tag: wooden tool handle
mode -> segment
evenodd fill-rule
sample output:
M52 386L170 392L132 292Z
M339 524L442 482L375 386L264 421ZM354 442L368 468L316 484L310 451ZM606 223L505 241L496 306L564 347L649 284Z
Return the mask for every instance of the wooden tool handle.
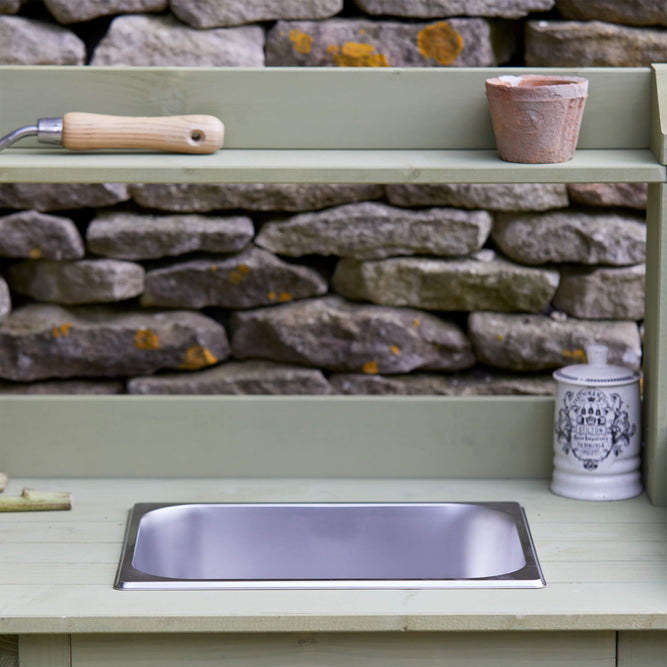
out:
M218 118L207 115L193 115L162 117L128 117L76 112L70 112L63 116L62 145L69 149L77 150L129 148L134 149L149 149L173 152L202 154L213 153L222 147L224 136L224 126Z

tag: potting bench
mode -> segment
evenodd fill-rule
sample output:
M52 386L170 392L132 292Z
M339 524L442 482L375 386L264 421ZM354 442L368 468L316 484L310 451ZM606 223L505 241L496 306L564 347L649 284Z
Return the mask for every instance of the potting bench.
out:
M644 371L646 497L612 504L571 502L548 493L552 452L553 398L525 397L150 397L2 396L0 466L13 478L41 478L45 485L75 490L73 515L29 517L13 524L0 595L0 632L20 635L25 664L94 664L94 655L121 656L129 647L145 656L162 654L159 664L176 664L196 644L213 654L221 633L327 632L332 652L354 645L361 655L384 655L384 665L403 650L453 657L463 644L484 664L515 664L524 650L539 664L588 664L604 655L610 664L659 666L667 641L664 508L667 504L667 87L667 64L650 68L566 70L589 79L589 94L577 153L570 163L537 165L511 164L498 160L482 83L498 69L339 69L0 68L0 132L73 110L130 115L213 114L226 125L226 148L211 156L122 153L74 153L24 142L0 154L0 182L287 183L504 183L649 182ZM520 500L526 507L548 583L543 591L468 591L321 593L274 591L217 596L213 593L129 593L110 590L125 512L134 501L246 499L441 499ZM257 636L267 647L267 665L283 650L290 665L311 639L284 644L276 636ZM234 637L234 656L242 656L254 645L247 635ZM386 631L428 629L429 633L404 640ZM460 636L460 645L449 637L451 630L485 632ZM50 545L39 558L31 545L42 540Z

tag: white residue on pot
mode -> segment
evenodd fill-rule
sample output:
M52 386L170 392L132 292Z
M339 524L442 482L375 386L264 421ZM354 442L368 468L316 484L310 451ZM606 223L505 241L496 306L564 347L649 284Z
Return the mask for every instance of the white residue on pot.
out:
M521 83L522 77L513 75L502 75L498 77L498 80L511 86L517 86Z

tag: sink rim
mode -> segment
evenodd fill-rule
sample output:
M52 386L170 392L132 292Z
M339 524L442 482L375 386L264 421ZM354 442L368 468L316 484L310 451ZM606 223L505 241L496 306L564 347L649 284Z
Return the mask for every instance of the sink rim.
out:
M425 589L534 589L546 587L546 583L540 566L524 508L516 501L481 501L343 502L185 502L137 503L129 510L124 539L114 584L116 590L160 590L164 591L187 590L291 590L354 589L358 590ZM313 508L332 507L350 508L357 507L423 507L446 506L479 506L508 515L515 526L526 563L523 567L515 571L503 574L477 578L435 579L362 579L346 580L340 579L266 580L186 579L177 579L151 574L136 568L132 565L141 518L152 511L170 507L217 506L246 508L277 507Z

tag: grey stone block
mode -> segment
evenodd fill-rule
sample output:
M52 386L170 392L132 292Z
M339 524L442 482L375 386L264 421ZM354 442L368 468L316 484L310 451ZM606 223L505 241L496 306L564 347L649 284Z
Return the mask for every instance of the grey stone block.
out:
M448 260L425 258L392 258L384 260L361 262L349 259L342 260L338 263L332 282L334 289L348 298L367 300L377 304L395 306L407 306L431 310L458 311L487 310L509 312L539 312L549 304L558 286L559 276L557 271L525 267L500 259L489 261L478 261L474 259Z
M557 0L556 5L559 12L564 18L587 21L602 19L607 22L641 26L660 25L667 26L667 6L663 0Z
M604 321L565 319L555 319L544 315L512 314L477 312L470 315L468 321L468 333L473 343L476 355L481 362L493 367L519 372L548 370L579 362L585 361L585 346L592 343L604 344L609 347L609 362L635 369L641 366L641 342L637 323L627 321Z
M258 394L281 395L322 395L331 393L331 387L321 371L288 364L281 364L268 361L252 361L229 361L209 369L187 373L169 373L153 376L132 378L127 385L129 394L156 394L235 395Z
M0 217L0 256L19 258L65 260L83 258L85 251L83 241L74 223L68 218L41 213L33 210L27 210Z
M553 301L554 306L575 317L587 319L598 319L641 320L644 316L645 272L645 264L640 264L635 266L615 268L576 269L562 270L561 281Z
M459 327L427 313L411 309L396 309L370 305L352 305L337 297L326 297L265 308L237 312L232 315L231 323L233 356L237 358L260 358L319 367L330 370L374 373L404 373L420 368L434 370L456 370L472 366L474 362L468 339Z
M604 264L621 266L640 263L645 260L646 224L640 216L631 214L621 215L610 213L592 213L570 210L538 214L496 214L491 237L504 254L518 262L531 265L537 265L552 262L570 262L588 265Z
M566 186L562 184L429 184L421 185L402 184L385 186L389 203L398 206L412 207L429 206L447 206L471 209L485 209L495 211L541 211L566 207L569 203Z
M244 67L260 67L264 65L264 30L259 26L246 26L234 28L219 28L201 31L183 24L168 16L129 15L117 17L113 20L107 33L95 49L91 63L94 66L168 66L215 67L233 66Z
M196 370L215 364L228 356L229 346L224 328L212 319L198 313L183 311L163 312L145 312L101 306L65 308L57 305L29 304L14 311L0 321L0 378L16 381L28 381L53 378L90 377L113 377L152 373L162 369Z
M458 16L482 16L489 17L520 18L537 11L547 11L554 6L556 0L355 0L355 4L363 11L372 15L382 15L397 16L409 18L434 18Z
M458 18L434 23L380 22L362 19L330 19L318 22L300 21L280 21L267 33L266 50L266 65L271 66L392 67L487 66L499 65L498 53L506 54L512 50L505 45L494 43L491 26L487 20L478 18Z
M209 28L283 19L323 19L337 14L343 7L343 0L279 0L243 0L243 2L220 2L220 0L170 0L171 11L181 20L196 28Z
M251 308L321 295L327 292L327 282L318 272L307 267L287 263L266 251L253 247L240 254L224 258L209 258L180 262L147 272L145 292L141 299L142 306L198 308L209 306L219 306L227 308Z
M485 211L467 211L445 208L435 208L411 211L376 202L365 202L344 205L317 212L304 213L282 221L269 221L261 230L256 239L258 245L280 254L296 257L309 254L334 255L359 259L371 259L402 255L424 254L440 256L463 256L478 251L486 240L491 229L492 217Z
M502 395L540 395L549 396L555 394L555 380L549 375L514 375L473 370L454 374L433 374L419 373L391 376L335 373L329 379L333 393L352 395L436 395L459 396Z
M109 380L51 380L39 382L22 383L16 382L0 382L0 394L7 395L116 395L125 393L125 383L121 381Z
M43 0L48 10L60 23L67 24L91 20L98 17L116 14L144 12L160 12L167 8L167 0L106 0L102 3L98 0Z
M88 249L96 254L123 259L151 259L169 256L175 256L196 251L214 253L233 253L241 251L255 235L252 220L245 216L237 216L165 215L161 216L140 214L123 211L112 211L99 214L88 226L86 237Z
M548 66L557 67L640 67L667 60L667 31L658 29L627 27L599 21L578 22L574 21L528 21L526 28L526 40L525 61L527 66L532 67Z
M13 290L39 301L71 305L115 302L135 297L142 293L144 288L144 268L136 263L109 259L92 259L75 261L29 260L10 266L8 273L9 282Z
M84 42L72 32L63 27L19 16L6 16L0 15L0 64L5 65L84 65L86 57L86 48ZM26 119L26 122L34 122L34 119Z
M11 298L8 285L5 280L0 276L0 319L11 312Z
M567 186L569 197L573 202L589 206L608 207L625 207L634 209L643 210L647 209L648 183L600 183L596 184L586 183L572 184Z
M140 184L129 186L133 200L142 207L165 211L202 213L219 210L244 209L255 211L284 211L293 212L317 210L349 202L378 199L384 195L384 188L379 185L335 184Z
M34 209L40 211L53 211L97 207L111 206L129 199L128 187L124 184L47 184L0 184L0 207L4 207L16 209Z

